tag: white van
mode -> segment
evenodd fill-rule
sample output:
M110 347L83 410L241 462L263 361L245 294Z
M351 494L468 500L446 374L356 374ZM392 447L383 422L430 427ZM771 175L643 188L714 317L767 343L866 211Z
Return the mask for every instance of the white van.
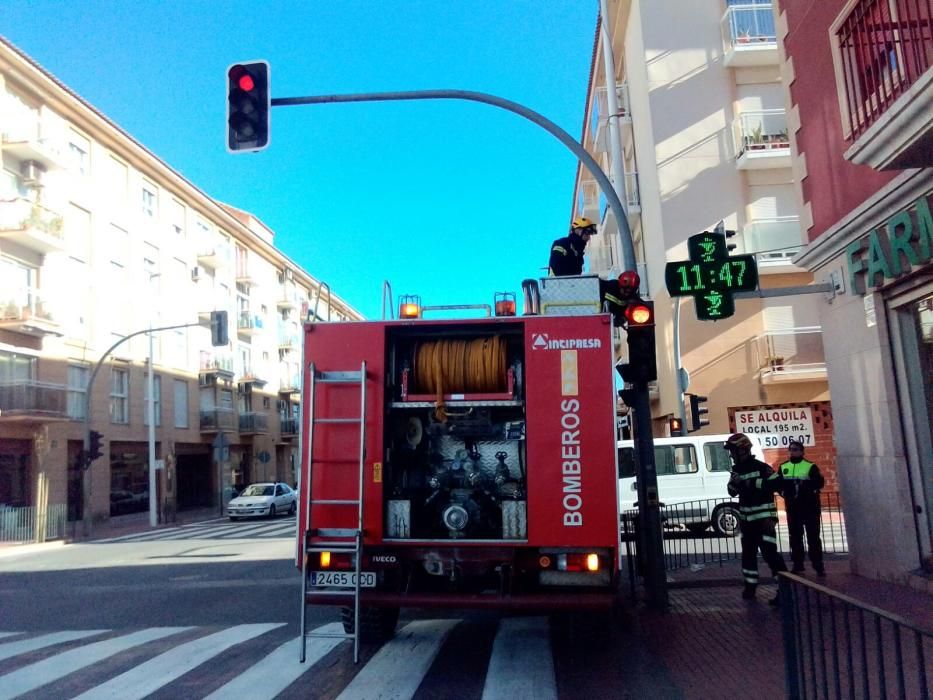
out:
M727 485L732 467L731 458L723 446L729 435L705 435L701 436L682 436L653 439L660 502L665 506L675 506L666 510L668 528L677 523L696 533L704 531L711 525L719 535L734 536L738 533L738 502L728 496ZM637 499L634 441L619 441L619 488L621 512L631 511L637 508ZM753 445L753 454L758 459L764 461L760 440L750 434Z

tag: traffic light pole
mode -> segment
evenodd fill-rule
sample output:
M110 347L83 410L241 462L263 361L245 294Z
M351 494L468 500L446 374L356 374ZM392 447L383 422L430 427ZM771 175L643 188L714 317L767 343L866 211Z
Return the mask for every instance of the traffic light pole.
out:
M410 91L311 96L271 99L271 106L292 106L296 105L380 101L397 101L451 99L481 102L513 112L529 120L548 131L570 149L593 175L615 216L619 229L622 269L636 271L636 262L633 241L626 210L609 179L595 160L569 133L542 115L520 104L490 94L461 90L423 90Z
M633 408L635 416L635 431L634 440L638 459L637 463L638 527L639 535L637 545L642 550L645 569L643 573L649 606L663 611L668 609L668 594L663 552L663 546L657 476L654 454L648 386L644 381L632 385Z
M103 364L116 348L131 338L148 333L160 331L202 326L198 322L153 328L149 328L126 335L112 345L105 351L97 362L89 377L85 392L83 438L83 450L81 466L83 471L82 485L83 529L85 538L90 537L92 525L90 502L92 486L90 463L85 460L90 451L91 433L91 400L94 381ZM150 492L150 498L155 498L155 494Z

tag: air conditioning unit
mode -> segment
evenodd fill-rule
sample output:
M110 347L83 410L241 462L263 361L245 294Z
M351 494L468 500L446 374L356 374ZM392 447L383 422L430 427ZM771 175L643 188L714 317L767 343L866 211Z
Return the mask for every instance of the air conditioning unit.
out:
M24 182L28 186L41 186L42 182L42 177L46 171L45 167L39 162L32 160L26 160L21 163L20 170L20 174Z
M202 272L202 268L198 266L194 266L191 271L191 277L192 281L197 282L201 279Z

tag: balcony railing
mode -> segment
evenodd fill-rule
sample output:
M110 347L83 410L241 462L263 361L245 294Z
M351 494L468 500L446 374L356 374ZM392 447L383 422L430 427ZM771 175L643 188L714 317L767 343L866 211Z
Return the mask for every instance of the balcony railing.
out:
M592 140L592 148L598 152L605 152L608 148L608 139L607 135L609 115L607 87L603 86L596 89L590 116L590 133ZM628 87L626 83L616 85L618 108L618 115L621 123L631 123L631 112Z
M237 412L233 409L223 408L216 408L212 409L202 409L200 412L200 432L237 431L238 425Z
M802 381L826 378L826 367L821 326L811 326L769 331L755 337L755 347L761 380L765 382Z
M59 323L54 319L52 311L53 305L48 297L36 289L27 287L16 289L0 289L0 327L39 336L50 334L59 334Z
M298 433L299 420L296 418L280 418L281 432L282 436L288 436L297 435Z
M65 151L60 140L48 137L42 135L42 128L40 120L30 113L19 113L11 116L10 123L3 127L2 139L4 152L9 154L21 161L36 161L46 168L54 168L63 167L66 161Z
M233 357L228 355L222 355L203 352L200 354L199 371L203 373L216 372L227 373L232 375L234 370L234 364Z
M250 335L263 328L263 320L261 316L250 314L248 311L239 313L237 320L237 328L239 333Z
M729 5L721 21L721 30L725 51L725 66L777 65L778 60L775 23L771 3L763 4L748 4Z
M13 380L0 383L0 421L8 419L14 420L27 418L67 419L67 388L63 385L47 383L31 380Z
M858 0L835 34L842 62L842 71L852 139L856 139L875 123L897 99L911 88L933 65L933 0Z
M239 432L242 434L247 434L268 433L268 417L266 413L252 412L248 412L239 415Z
M743 229L745 252L751 254L755 254L759 265L766 265L787 264L794 255L801 249L802 245L799 217L795 216L787 216L765 219L753 219Z
M32 201L24 198L0 200L0 239L11 240L28 248L43 253L62 250L64 248L63 219L58 213Z
M789 167L790 144L785 109L773 109L760 111L744 112L737 117L733 124L733 131L736 157L740 167L754 168L769 167ZM766 163L767 160L776 156L782 159L782 163ZM757 165L749 161L759 161Z

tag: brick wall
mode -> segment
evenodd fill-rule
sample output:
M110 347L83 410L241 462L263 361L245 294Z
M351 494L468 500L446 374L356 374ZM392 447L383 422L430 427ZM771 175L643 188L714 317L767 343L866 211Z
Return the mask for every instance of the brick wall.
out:
M838 494L837 459L833 433L833 419L830 401L823 402L793 403L729 407L728 411L730 432L736 431L735 411L757 410L761 409L768 410L802 408L809 408L812 412L815 445L805 449L805 458L818 465L826 481L824 492ZM776 468L788 458L786 448L764 450L765 461Z

